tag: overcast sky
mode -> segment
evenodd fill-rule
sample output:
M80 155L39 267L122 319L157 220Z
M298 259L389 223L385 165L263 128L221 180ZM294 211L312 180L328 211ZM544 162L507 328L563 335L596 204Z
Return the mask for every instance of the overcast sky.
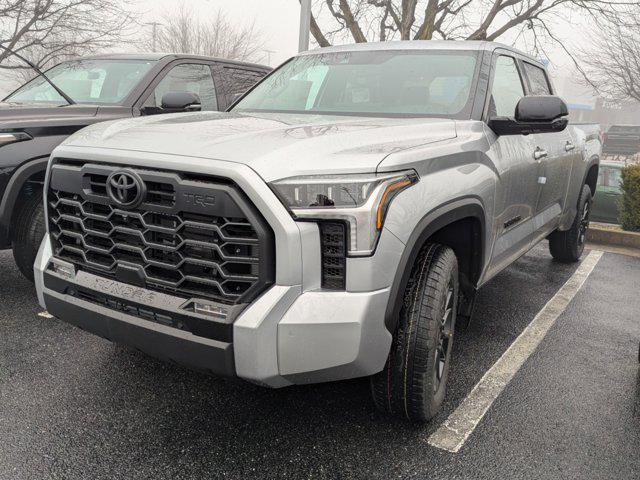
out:
M264 43L263 56L258 62L276 66L297 53L300 6L298 0L184 0L186 6L204 17L220 10L226 14L230 21L241 25L253 22L262 35ZM583 87L576 85L570 59L558 48L549 48L548 52L552 63L550 70L560 93L569 97L572 102L588 102L591 96ZM163 13L175 9L182 0L121 0L128 3L139 12L138 17L141 23L160 21ZM573 28L562 30L562 36L570 41L580 37L584 30L580 25L580 19L567 19ZM6 78L0 78L0 93L6 93L16 86ZM113 48L119 51L136 51L140 46L133 43ZM506 36L499 41L509 43L513 40ZM527 50L527 44L517 44L520 49ZM152 27L149 25L140 27L149 29L149 34Z
M265 57L263 61L267 60L266 50L271 50L275 51L271 55L271 65L275 66L296 53L298 41L299 17L300 9L298 0L132 0L136 3L141 15L141 19L148 22L161 20L162 13L176 8L183 1L188 8L196 11L204 17L220 10L228 15L229 19L240 24L255 22L256 27L262 32L265 43ZM570 22L574 24L576 32L565 30L561 33L570 38L575 37L574 33L578 34L580 29L579 24L574 17ZM553 56L554 63L563 63L564 59L559 50L552 48L548 51ZM508 33L498 40L507 43L511 43L512 39ZM521 42L518 47L527 51L527 45ZM144 28L153 28L149 26Z
M225 12L231 20L240 24L255 22L256 27L262 32L264 40L264 56L259 62L276 66L297 53L300 6L298 0L184 0L187 7L195 10L203 16L210 15L218 10ZM584 87L574 84L572 72L573 68L570 59L559 49L549 45L547 49L552 64L550 69L558 89L571 96L574 102L587 101L591 96ZM181 0L134 0L145 22L149 22L161 19L162 13L178 6ZM562 30L562 36L570 42L581 35L582 30L579 18L573 18L568 21L575 28ZM499 41L510 43L513 39L506 36ZM519 49L527 50L527 44L518 44Z
M299 18L300 7L297 0L184 0L187 6L201 13L202 16L210 15L219 9L227 14L230 20L243 24L254 22L257 28L262 32L264 40L264 57L261 63L267 63L268 50L272 50L270 64L275 66L297 53ZM170 10L179 4L179 0L135 0L143 16L149 19L148 21L160 20L163 11Z

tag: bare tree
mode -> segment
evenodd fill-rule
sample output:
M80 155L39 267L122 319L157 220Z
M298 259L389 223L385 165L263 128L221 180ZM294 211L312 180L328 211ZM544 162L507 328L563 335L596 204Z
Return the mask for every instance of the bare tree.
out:
M581 13L595 25L610 24L627 24L640 18L640 3L636 0L315 0L313 17L311 23L311 33L319 46L328 46L334 41L351 40L357 42L398 39L407 40L451 39L486 40L497 40L508 32L518 35L528 35L533 39L534 49L539 45L541 38L554 41L558 40L556 28L566 23L573 13Z
M0 0L0 44L20 54L39 66L44 66L72 56L76 56L107 48L119 42L126 36L133 21L132 15L120 0ZM24 69L28 67L15 59L9 51L0 48L0 69Z
M585 73L585 77L591 85L604 97L617 101L625 101L630 99L640 102L640 34L636 28L628 28L618 25L611 25L602 30L601 34L594 40L591 48L579 55Z
M221 10L206 18L202 18L192 9L187 8L183 1L175 11L168 11L163 15L155 32L155 40L151 29L149 37L142 42L145 49L153 49L153 45L160 51L197 54L239 60L256 61L261 55L263 44L260 32L256 28L254 23L239 25L233 24Z

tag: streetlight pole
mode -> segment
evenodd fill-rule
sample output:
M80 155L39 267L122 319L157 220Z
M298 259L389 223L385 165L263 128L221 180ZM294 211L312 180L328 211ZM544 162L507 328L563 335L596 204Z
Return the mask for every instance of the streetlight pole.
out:
M301 7L300 16L299 44L299 52L305 51L309 49L310 22L311 20L311 0L300 0Z
M267 65L271 66L271 54L276 52L274 50L264 49L263 48L263 52L265 52L267 56Z
M162 24L159 22L148 22L150 23L145 23L145 25L151 25L152 27L152 51L154 52L156 51L157 39L157 27Z

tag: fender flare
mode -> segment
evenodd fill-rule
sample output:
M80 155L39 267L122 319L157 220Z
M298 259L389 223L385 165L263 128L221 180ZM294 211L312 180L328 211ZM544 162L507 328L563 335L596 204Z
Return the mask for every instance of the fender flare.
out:
M0 229L8 239L10 236L10 226L15 205L23 186L30 177L40 172L45 172L48 164L49 156L45 156L37 159L33 159L20 166L13 174L7 185L3 196L0 202Z
M583 176L582 183L580 189L584 185L586 185L587 177L589 172L593 166L597 166L599 170L600 162L600 158L598 155L594 155L589 158L589 159L586 164L586 167ZM595 195L595 192L592 193Z
M483 272L484 264L486 222L484 207L477 197L466 197L461 199L457 199L432 210L421 219L407 241L404 251L402 255L392 284L385 314L385 325L390 334L394 334L402 305L402 300L411 272L411 268L426 240L439 230L457 221L470 217L476 219L480 222L480 249L481 253L479 271Z

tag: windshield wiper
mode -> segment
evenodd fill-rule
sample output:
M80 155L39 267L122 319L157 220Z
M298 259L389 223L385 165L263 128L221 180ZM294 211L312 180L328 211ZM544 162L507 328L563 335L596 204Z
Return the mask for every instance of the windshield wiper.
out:
M0 48L4 49L29 65L40 76L44 78L46 82L50 84L63 99L67 101L70 106L76 103L47 77L45 73L40 70L37 66L27 59L14 51L5 46L0 43Z

